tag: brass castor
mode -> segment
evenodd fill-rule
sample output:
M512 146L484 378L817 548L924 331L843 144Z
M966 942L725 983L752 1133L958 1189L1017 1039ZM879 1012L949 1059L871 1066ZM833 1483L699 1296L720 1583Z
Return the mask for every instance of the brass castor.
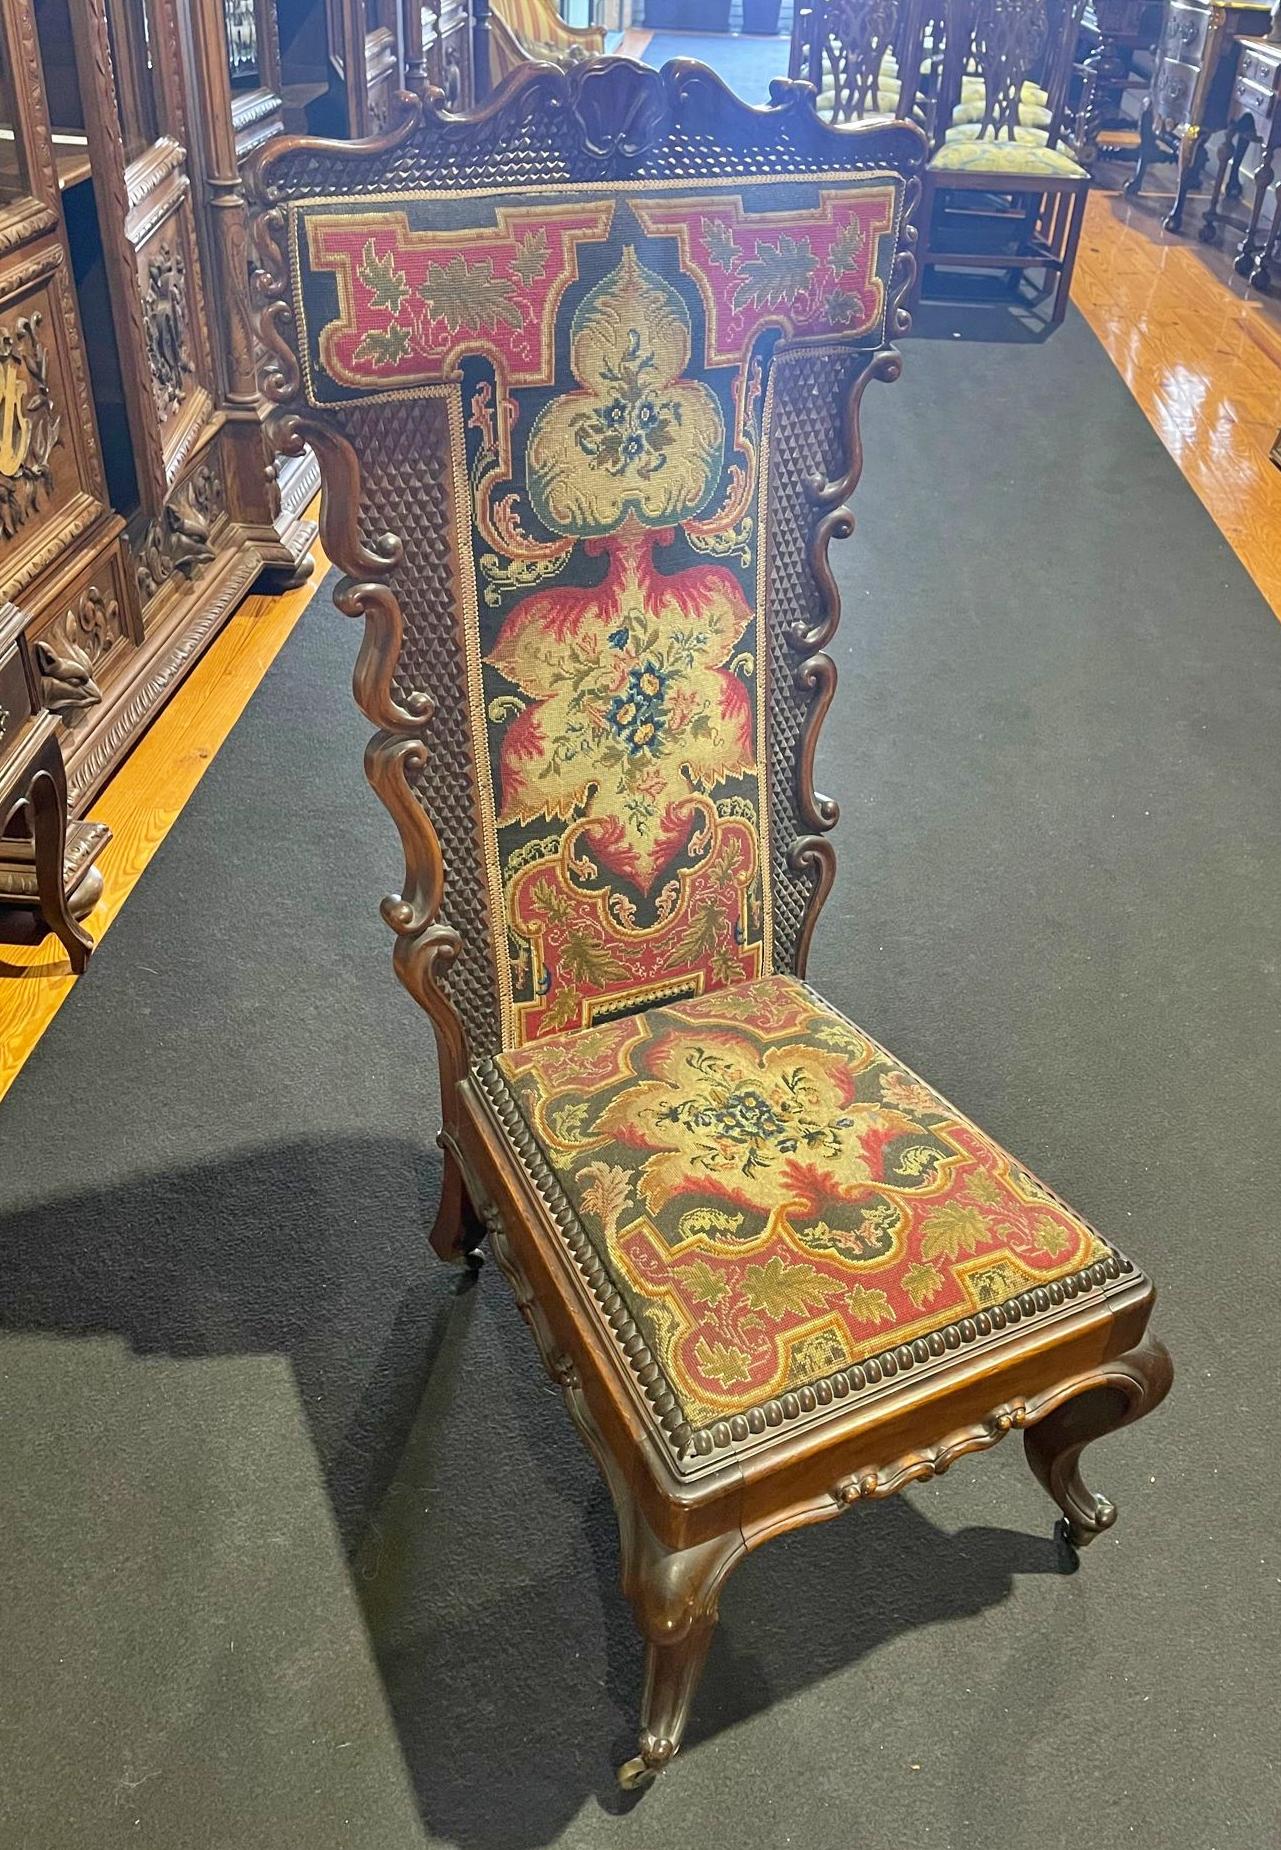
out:
M619 1786L625 1791L643 1791L656 1780L661 1769L650 1765L639 1755L623 1763L618 1769L617 1776Z

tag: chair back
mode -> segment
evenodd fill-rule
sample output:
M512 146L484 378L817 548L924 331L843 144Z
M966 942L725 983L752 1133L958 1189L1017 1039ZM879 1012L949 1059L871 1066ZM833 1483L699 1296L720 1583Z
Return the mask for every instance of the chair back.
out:
M1049 116L1048 146L1057 145L1085 0L948 0L941 75L933 121L937 140L943 140L967 78L982 79L983 106L977 137L1016 139L1024 84L1035 83L1046 93Z
M489 86L494 86L506 75L532 60L567 63L604 53L605 32L601 27L571 28L549 0L489 0Z
M794 18L791 74L812 81L819 93L821 114L832 123L856 122L870 115L887 114L910 120L917 107L924 24L929 0L817 0L813 7L799 8Z
M603 59L567 69L531 65L470 117L429 113L376 142L274 142L252 175L277 447L315 446L323 477L322 540L345 576L334 601L367 625L356 673L357 698L375 726L367 773L398 823L407 864L402 892L384 903L402 979L434 1017L447 1065L800 963L831 872L831 805L811 789L815 732L834 677L822 647L837 618L826 543L851 525L842 505L858 478L857 400L868 379L897 373L890 337L902 329L924 137L908 124L829 130L800 85L776 108L748 109L702 66Z

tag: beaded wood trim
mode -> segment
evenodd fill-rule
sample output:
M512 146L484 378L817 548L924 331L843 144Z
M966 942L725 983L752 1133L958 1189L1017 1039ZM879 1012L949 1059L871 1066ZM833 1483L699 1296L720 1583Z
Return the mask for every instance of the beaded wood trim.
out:
M1045 1319L1124 1278L1128 1285L1141 1277L1132 1263L1108 1240L1109 1254L1079 1272L1022 1293L912 1341L888 1346L884 1352L843 1368L811 1384L771 1398L739 1414L696 1429L685 1417L671 1386L530 1127L495 1058L474 1065L471 1076L504 1139L519 1160L587 1286L678 1468L686 1475L708 1461L753 1450L781 1428L819 1422L829 1410L875 1392L902 1374L935 1372L967 1347L1033 1320Z

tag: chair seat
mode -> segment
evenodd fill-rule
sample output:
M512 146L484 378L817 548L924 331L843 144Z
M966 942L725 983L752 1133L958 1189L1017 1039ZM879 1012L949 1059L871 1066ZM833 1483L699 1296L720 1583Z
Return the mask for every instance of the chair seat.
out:
M1047 131L1053 119L1051 111L1043 104L1022 101L1018 111L1018 127ZM953 111L951 117L952 127L982 124L986 106L982 96L970 101L962 101Z
M694 1457L845 1397L869 1383L940 1356L981 1334L1131 1270L1099 1235L970 1121L799 980L780 974L531 1044L478 1065L473 1075L512 1154L550 1207L607 1324L650 1400L665 1411L664 1428L677 1456Z
M0 903L23 906L35 904L39 900L34 847L30 841L0 839ZM74 819L68 821L63 866L64 891L70 898L92 870L93 859L111 841L111 830L103 823Z
M1014 179L1087 180L1088 173L1063 150L1032 142L970 138L959 132L955 140L950 136L930 159L929 171L947 173L979 173L996 177L1004 174Z
M1047 129L1020 125L1016 126L1011 137L1007 132L993 133L990 128L985 131L980 121L958 123L949 129L945 136L945 142L959 143L989 141L998 146L1047 146L1049 138Z

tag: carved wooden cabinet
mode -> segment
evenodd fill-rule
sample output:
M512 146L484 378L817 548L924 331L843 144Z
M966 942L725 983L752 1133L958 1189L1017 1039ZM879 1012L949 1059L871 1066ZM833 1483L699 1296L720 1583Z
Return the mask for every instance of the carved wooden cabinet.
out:
M429 87L443 91L451 109L466 109L474 103L478 92L473 65L473 0L407 0L404 23L406 87L423 96Z
M1236 38L1267 32L1272 0L1210 0L1167 0L1154 70L1140 125L1142 138L1138 167L1124 190L1133 197L1140 190L1147 168L1154 160L1178 158L1179 178L1176 200L1164 223L1167 230L1180 231L1188 192L1203 171L1209 136L1227 123L1232 81L1232 51Z
M253 583L279 587L295 578L315 528L304 517L316 480L310 457L278 470L265 441L252 328L240 163L286 119L272 0L0 0L0 609L6 610L6 674L20 665L33 721L52 713L58 722L73 808L82 809ZM18 706L0 695L0 794L17 746Z

